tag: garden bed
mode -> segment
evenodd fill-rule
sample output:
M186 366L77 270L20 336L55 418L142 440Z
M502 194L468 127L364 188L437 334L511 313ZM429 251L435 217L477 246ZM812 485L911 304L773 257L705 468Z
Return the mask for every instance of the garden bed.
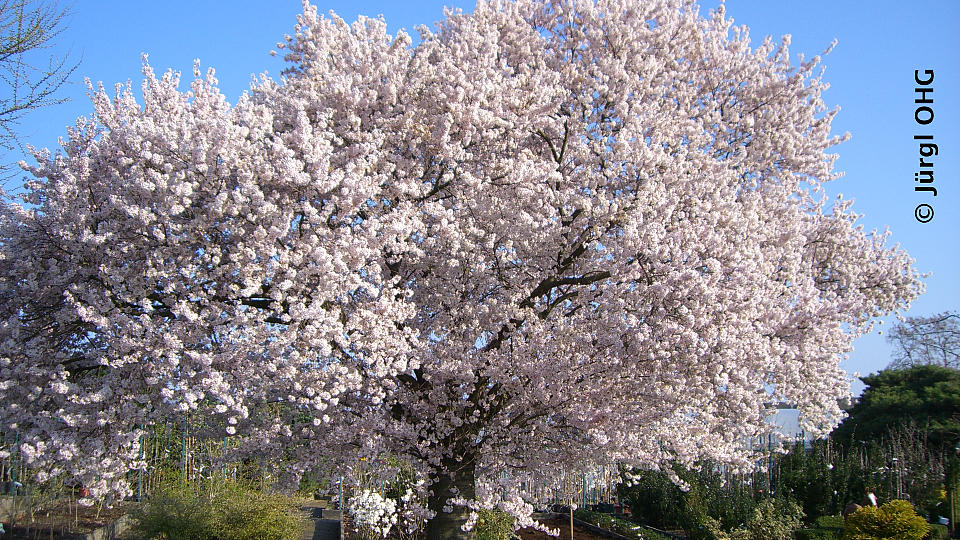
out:
M574 539L579 540L583 539L590 540L600 539L607 540L614 539L621 540L625 539L630 540L640 539L647 540L670 540L669 536L661 535L644 527L635 529L631 526L627 530L615 531L603 526L605 523L591 524L575 517L574 522ZM560 530L559 539L569 538L570 532L570 517L554 514L537 520L549 528ZM542 532L528 527L517 532L522 540L543 540L551 537ZM614 518L603 514L612 520Z
M15 520L8 519L3 522L6 532L3 536L3 540L70 540L89 539L106 540L114 538L125 529L126 520L122 519L134 503L126 503L110 508L99 509L95 506L89 507L81 506L70 500L63 500L54 502L39 510L35 510L31 519L29 513L20 513Z
M552 537L541 531L530 528L519 529L516 534L523 540L554 540L568 538L570 537L570 522L569 517L565 518L557 517L539 521L549 528L554 529L559 529L560 533L559 537ZM600 534L595 531L590 530L574 522L574 538L577 540L610 540L610 536Z

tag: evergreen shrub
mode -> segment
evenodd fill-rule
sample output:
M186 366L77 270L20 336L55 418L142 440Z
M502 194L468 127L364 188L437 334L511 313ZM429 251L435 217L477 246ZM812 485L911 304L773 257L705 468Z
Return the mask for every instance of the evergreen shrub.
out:
M917 515L913 507L909 502L901 500L893 500L879 507L867 506L861 508L846 518L843 540L921 540L929 533L930 527L923 518Z

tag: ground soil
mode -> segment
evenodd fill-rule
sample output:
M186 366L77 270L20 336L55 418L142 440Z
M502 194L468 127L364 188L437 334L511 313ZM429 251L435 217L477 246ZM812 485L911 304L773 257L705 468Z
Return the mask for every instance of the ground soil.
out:
M73 538L79 534L88 533L114 521L129 511L129 504L124 504L98 510L97 506L88 507L80 506L67 500L53 502L39 509L35 509L32 521L29 514L21 514L16 521L3 523L7 533L2 536L4 540L62 539Z
M570 538L570 522L569 518L555 518L540 522L552 529L560 529L559 537L551 537L541 531L528 528L522 529L517 533L522 540L562 540ZM602 536L582 528L575 524L573 536L575 540L610 540L608 537Z

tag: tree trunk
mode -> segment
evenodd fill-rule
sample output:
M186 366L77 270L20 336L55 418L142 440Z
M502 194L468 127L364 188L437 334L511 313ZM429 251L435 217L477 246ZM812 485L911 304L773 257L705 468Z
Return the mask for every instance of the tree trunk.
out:
M446 500L450 498L459 497L469 500L475 498L475 463L471 459L468 463L465 459L464 462L445 464L448 471L453 470L455 476L451 479L449 475L443 474L431 488L434 494L429 498L428 505L430 510L436 512L436 516L427 523L426 530L426 540L470 539L474 537L473 531L465 532L461 528L467 520L471 509L461 506L455 506L450 513L443 512L443 507L447 505ZM451 488L456 488L457 494L451 492Z

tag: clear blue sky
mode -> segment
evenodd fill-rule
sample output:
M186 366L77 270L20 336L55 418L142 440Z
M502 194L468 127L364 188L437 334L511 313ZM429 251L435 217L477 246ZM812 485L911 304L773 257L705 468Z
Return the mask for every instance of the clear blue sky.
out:
M759 0L726 0L727 12L737 23L749 25L755 44L766 35L792 34L792 52L818 55L836 38L840 43L824 61L831 88L824 97L829 105L842 107L833 125L836 133L850 132L854 138L835 149L840 156L836 167L847 175L828 186L828 191L851 197L866 229L891 227L893 241L902 244L916 260L917 269L934 274L926 280L927 293L915 302L908 314L921 315L960 308L960 183L958 177L960 154L960 1L936 0L914 4L897 0L774 2ZM172 68L189 76L194 58L216 69L222 90L232 102L248 87L252 75L265 71L278 77L284 63L268 54L293 26L302 6L298 0L179 1L139 2L112 0L77 0L57 51L68 51L81 61L71 84L62 93L73 101L35 113L25 119L20 131L30 145L52 147L76 117L92 111L82 81L84 77L109 85L130 80L139 87L141 52L147 52L156 71ZM359 14L385 17L391 33L402 27L415 36L414 27L442 19L444 5L472 10L473 2L429 1L407 3L362 1L316 3L321 12L332 10L351 22ZM855 342L856 349L844 366L848 371L866 374L884 368L889 360L890 348L876 332ZM935 162L936 198L912 190L919 157L915 134L932 134L941 151ZM918 126L914 119L914 69L934 69L934 122L928 127ZM914 207L926 201L937 213L931 222L922 225L914 219ZM718 0L701 2L703 12L718 5ZM7 154L5 161L18 159Z

